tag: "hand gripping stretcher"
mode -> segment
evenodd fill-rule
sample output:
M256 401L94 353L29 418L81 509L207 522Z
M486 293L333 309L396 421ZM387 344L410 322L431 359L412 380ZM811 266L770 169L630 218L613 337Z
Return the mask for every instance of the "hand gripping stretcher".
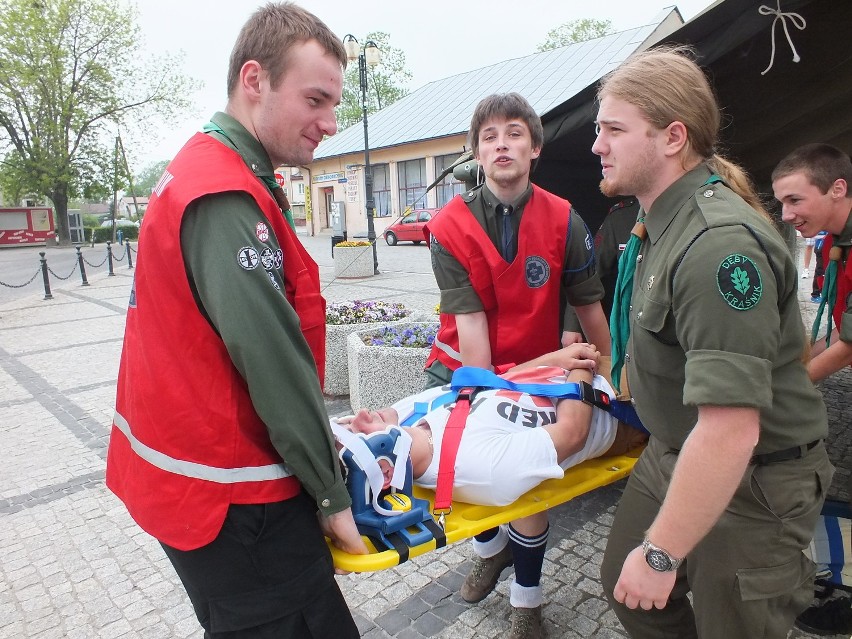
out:
M439 468L439 485L435 491L414 485L409 455L411 440L404 427L392 426L386 430L368 435L354 434L341 427L334 427L334 431L343 447L341 458L346 470L346 482L351 498L354 519L370 552L364 556L346 553L328 542L336 568L353 572L367 572L391 568L422 554L471 537L502 524L553 508L589 491L612 483L628 475L637 461L642 448L635 449L623 455L591 459L565 470L563 478L546 480L508 506L485 506L456 502L450 504L448 490L442 491L441 475L445 472L443 451ZM633 412L586 384L515 384L482 369L462 367L453 375L452 392L440 398L447 402L457 402L450 419L457 422L459 440L469 406L469 400L475 388L506 388L535 395L582 400L614 413L617 418L642 428ZM395 466L390 488L382 490L384 479L375 460L385 457ZM403 425L414 424L422 415L416 414L403 421ZM450 461L449 492L452 486L452 461ZM448 421L445 441L453 425ZM407 463L396 464L396 459L406 459Z

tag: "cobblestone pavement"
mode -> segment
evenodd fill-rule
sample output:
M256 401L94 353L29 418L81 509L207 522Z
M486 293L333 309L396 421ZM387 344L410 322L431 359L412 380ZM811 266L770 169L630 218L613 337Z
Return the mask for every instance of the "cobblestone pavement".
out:
M125 312L133 271L120 267L114 277L95 273L88 288L70 284L55 289L52 301L36 293L0 304L0 429L3 455L0 477L0 639L173 638L201 639L202 635L182 587L158 544L135 525L120 502L104 486L104 469ZM457 592L471 558L470 544L459 544L415 559L397 569L338 578L364 637L491 639L508 631L508 581L501 581L495 593L476 606L463 603ZM546 627L554 637L603 639L626 636L606 604L597 574L622 482L576 499L553 511L544 578ZM334 281L328 236L302 239L319 263L327 299L390 299L427 312L439 301L425 246L379 247L380 275L363 280ZM845 499L851 443L849 401L852 376L845 371L822 384L832 422L829 449L838 467L831 494ZM350 411L346 397L328 399L329 414L338 415ZM812 317L814 306L805 300L802 308ZM808 636L793 630L791 637Z

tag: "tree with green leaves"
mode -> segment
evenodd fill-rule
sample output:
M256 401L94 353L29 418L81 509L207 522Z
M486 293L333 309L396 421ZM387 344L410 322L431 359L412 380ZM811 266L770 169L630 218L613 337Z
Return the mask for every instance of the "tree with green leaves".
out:
M113 189L113 140L119 127L130 128L176 117L190 108L190 95L199 84L178 73L179 57L142 58L144 49L134 9L106 0L0 0L0 157L1 187L6 192L42 194L53 202L60 243L70 243L67 220L68 197L101 195Z
M369 115L393 103L408 94L407 83L412 79L412 74L406 66L405 52L390 45L390 35L383 32L371 32L363 39L359 39L359 43L362 47L369 41L373 41L379 48L381 57L379 65L367 68L367 110ZM362 117L361 95L359 78L358 61L349 61L344 79L343 95L341 103L337 110L338 128L342 130L360 121Z
M584 18L574 20L564 23L548 32L545 41L538 46L537 51L542 52L566 46L571 44L604 36L613 32L611 20L601 20Z
M164 172L166 167L169 163L169 160L162 160L148 165L139 172L134 179L133 184L135 194L139 197L146 197L150 195L154 187ZM126 196L132 195L128 186Z

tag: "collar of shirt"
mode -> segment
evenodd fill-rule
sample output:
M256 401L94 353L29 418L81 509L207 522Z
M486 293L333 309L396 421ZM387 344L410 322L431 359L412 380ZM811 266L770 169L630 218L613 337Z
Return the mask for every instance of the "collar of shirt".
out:
M231 116L223 112L217 112L210 120L226 132L227 139L216 133L211 133L214 137L239 153L252 172L261 179L274 177L274 169L267 153L261 144L241 123Z
M840 246L848 246L852 245L852 212L851 210L843 230L839 236L834 236L833 240L833 244Z
M530 182L527 187L523 193L513 202L501 202L484 184L482 188L482 200L484 205L485 211L488 216L499 217L503 214L496 207L503 205L512 206L512 216L515 217L519 216L532 194L532 187Z
M650 241L655 244L672 222L684 203L705 183L712 173L708 167L703 163L694 169L688 172L673 183L656 199L645 216L645 224Z

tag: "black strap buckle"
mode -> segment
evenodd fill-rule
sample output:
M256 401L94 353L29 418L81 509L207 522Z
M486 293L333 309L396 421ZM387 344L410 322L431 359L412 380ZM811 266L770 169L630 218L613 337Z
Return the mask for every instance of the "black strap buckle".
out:
M581 401L604 410L608 412L612 412L612 400L608 394L600 390L595 388L586 381L579 382Z
M467 400L468 402L472 402L475 395L478 391L479 387L472 387L463 387L459 389L456 398L456 402L463 400Z

